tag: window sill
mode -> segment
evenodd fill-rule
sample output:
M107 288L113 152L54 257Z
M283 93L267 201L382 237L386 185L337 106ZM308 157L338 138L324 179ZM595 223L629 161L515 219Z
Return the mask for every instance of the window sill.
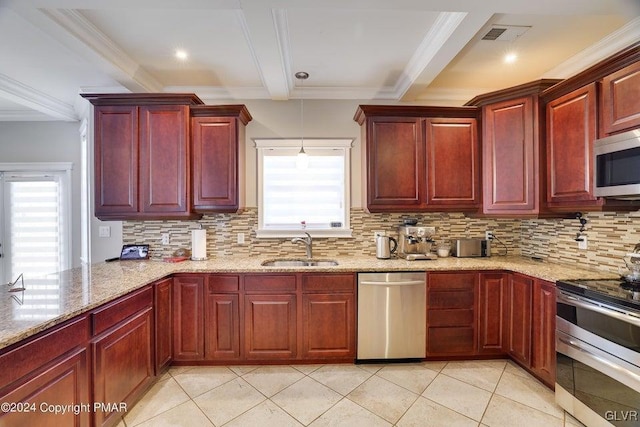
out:
M256 235L257 238L269 239L301 237L306 232L310 234L312 238L352 238L352 229L303 229L298 229L296 230L257 230Z

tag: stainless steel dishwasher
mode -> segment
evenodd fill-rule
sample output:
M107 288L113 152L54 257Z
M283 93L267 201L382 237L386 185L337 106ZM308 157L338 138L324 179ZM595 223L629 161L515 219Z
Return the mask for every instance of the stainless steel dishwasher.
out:
M426 354L426 272L395 272L391 273L358 273L358 299L357 360L392 359L407 359L424 358Z

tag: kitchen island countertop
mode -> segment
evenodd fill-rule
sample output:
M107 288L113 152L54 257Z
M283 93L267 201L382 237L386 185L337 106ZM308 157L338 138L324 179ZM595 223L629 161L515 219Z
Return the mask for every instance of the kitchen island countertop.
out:
M33 284L25 280L24 302L21 306L7 291L0 301L0 349L20 341L46 329L90 310L155 281L176 273L249 273L310 272L421 271L500 270L520 273L552 282L562 279L615 278L616 274L579 268L573 265L558 264L538 261L522 257L462 258L449 257L422 261L407 261L403 259L380 260L372 256L348 257L333 257L340 265L327 267L269 267L260 265L265 261L273 258L259 257L242 257L230 256L209 259L205 261L186 261L178 263L167 263L160 260L136 261L122 261L87 265L51 275L44 284Z

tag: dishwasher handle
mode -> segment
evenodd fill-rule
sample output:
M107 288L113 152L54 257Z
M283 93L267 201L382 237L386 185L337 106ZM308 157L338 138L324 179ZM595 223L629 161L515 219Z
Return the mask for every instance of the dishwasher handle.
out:
M389 282L383 281L363 281L359 282L359 285L372 286L407 286L426 285L426 282L421 280L411 280L407 281L393 281Z

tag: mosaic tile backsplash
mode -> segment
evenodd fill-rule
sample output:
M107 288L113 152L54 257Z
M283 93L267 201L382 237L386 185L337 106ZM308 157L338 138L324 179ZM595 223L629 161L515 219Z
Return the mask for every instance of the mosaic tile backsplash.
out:
M374 230L384 230L392 236L405 217L417 217L420 225L436 226L436 242L462 237L484 237L485 230L492 230L503 244L495 241L492 249L494 255L502 255L507 247L509 255L537 256L550 261L566 263L578 263L582 266L617 273L619 267L624 265L622 259L640 240L640 211L629 213L587 213L586 235L588 240L588 250L579 250L575 238L580 224L577 219L525 219L472 218L460 213L402 214L369 214L360 209L351 209L352 238L315 238L313 246L315 258L356 255L376 256L373 235ZM191 230L201 227L207 229L207 253L209 258L234 255L271 257L304 256L304 247L291 243L290 239L258 239L255 232L258 224L257 208L250 208L239 214L223 214L207 215L197 221L128 221L123 224L123 243L149 243L151 250L151 257L158 258L170 256L177 248L191 248ZM160 233L170 233L170 245L160 245ZM237 244L237 233L245 233L245 244Z

